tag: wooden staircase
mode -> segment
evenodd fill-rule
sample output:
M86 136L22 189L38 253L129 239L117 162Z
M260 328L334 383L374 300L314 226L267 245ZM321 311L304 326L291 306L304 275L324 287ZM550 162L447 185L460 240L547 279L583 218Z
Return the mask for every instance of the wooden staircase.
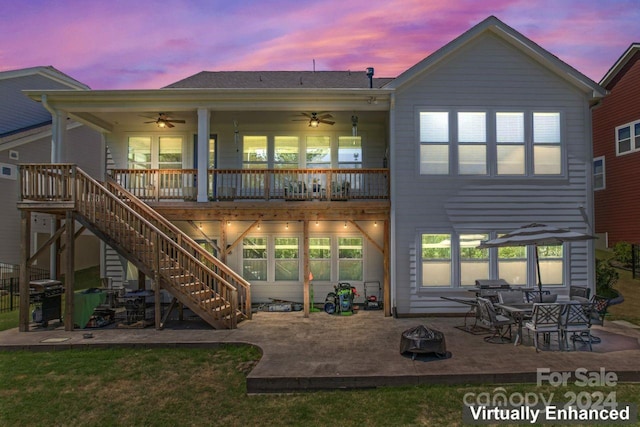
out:
M174 297L174 301L183 304L216 329L234 329L239 321L251 318L251 301L250 284L234 271L204 249L170 222L116 183L110 180L105 183L99 183L74 165L66 164L21 165L21 191L23 204L31 202L39 204L63 206L67 209L72 209L77 220L156 282L156 291L163 288Z

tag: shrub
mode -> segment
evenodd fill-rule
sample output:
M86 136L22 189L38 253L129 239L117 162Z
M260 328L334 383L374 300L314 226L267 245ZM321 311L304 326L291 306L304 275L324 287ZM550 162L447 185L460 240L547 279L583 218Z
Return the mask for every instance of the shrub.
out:
M630 243L626 242L617 242L613 248L614 256L617 262L626 267L631 266L632 262L632 248Z
M619 275L615 268L608 264L608 262L604 260L596 259L596 294L606 297L613 297L617 295L617 292L613 289L613 285L617 282Z

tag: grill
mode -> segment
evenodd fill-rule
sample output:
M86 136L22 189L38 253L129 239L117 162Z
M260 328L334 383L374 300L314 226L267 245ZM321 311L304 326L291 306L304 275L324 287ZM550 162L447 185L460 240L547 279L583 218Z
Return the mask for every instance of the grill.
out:
M43 280L30 281L30 288L29 299L30 303L37 305L33 311L32 316L34 322L43 324L46 328L50 320L59 319L62 323L61 296L65 291L61 282L56 280L48 279Z

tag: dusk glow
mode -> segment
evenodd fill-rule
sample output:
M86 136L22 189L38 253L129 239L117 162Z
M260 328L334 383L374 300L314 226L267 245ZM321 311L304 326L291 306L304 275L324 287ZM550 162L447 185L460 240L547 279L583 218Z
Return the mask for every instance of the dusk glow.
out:
M493 0L480 2L475 0L411 0L389 1L368 0L305 2L289 0L260 1L248 0L135 0L68 0L60 1L32 0L24 1L0 0L2 11L0 15L0 71L50 65L95 89L149 89L162 87L201 71L276 70L313 70L314 60L316 71L349 70L364 71L366 67L373 66L377 77L395 77L489 16L493 15L597 82L633 42L640 42L640 0L603 0L597 1L571 0Z

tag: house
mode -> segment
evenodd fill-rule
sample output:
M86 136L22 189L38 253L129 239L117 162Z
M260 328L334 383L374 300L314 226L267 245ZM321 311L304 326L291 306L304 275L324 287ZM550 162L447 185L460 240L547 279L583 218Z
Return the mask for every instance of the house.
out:
M76 91L27 90L26 95L103 133L112 164L104 187L73 167L23 168L25 182L45 182L82 192L47 195L36 185L23 191L22 212L47 211L66 215L68 225L74 218L100 236L114 251L131 262L130 275L124 279L124 285L159 288L172 300L186 305L217 328L250 316L249 304L276 300L303 301L306 313L310 302L321 303L337 282L349 282L361 294L379 292L386 315L421 315L465 310L441 296L467 296L478 278L502 278L514 285L531 286L536 283L534 252L526 248L476 249L480 242L531 222L542 222L587 232L593 215L591 179L591 108L606 94L604 89L495 17L490 17L394 79L377 79L373 68L358 72L203 72L158 90ZM544 283L566 294L569 284L594 285L593 243L580 242L540 249Z
M52 133L56 124L52 123L51 116L46 103L34 103L22 94L23 89L82 91L90 88L51 66L30 68L0 72L0 179L0 197L3 202L0 208L0 234L3 238L3 244L0 248L0 262L10 264L20 264L20 230L17 226L20 222L20 212L15 209L19 194L17 190L18 178L18 163L50 163L54 155L63 158L63 153L52 153ZM76 163L92 174L99 174L102 162L95 155L100 153L101 135L76 121L68 120L55 130L66 134L67 151L64 155L65 161ZM76 267L80 269L97 265L100 259L99 240L90 233L82 233L77 240L79 249L76 253ZM47 240L51 232L52 220L49 215L35 213L32 217L33 242L39 246ZM38 256L33 265L46 270L50 269L49 252L45 251L42 255Z
M593 130L594 158L593 162L595 213L595 229L603 246L612 247L618 242L640 243L640 227L635 220L640 210L640 202L635 196L635 178L640 162L640 43L633 43L616 62L601 80L600 85L610 92L593 111Z

